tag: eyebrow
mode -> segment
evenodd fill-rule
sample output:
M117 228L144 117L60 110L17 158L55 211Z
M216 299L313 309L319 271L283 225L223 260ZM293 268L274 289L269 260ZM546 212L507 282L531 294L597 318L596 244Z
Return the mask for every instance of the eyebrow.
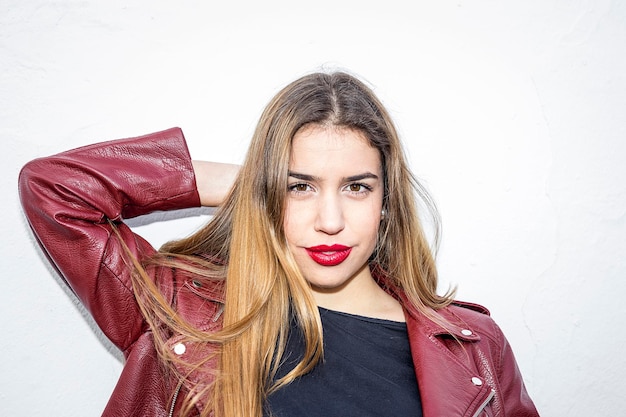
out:
M355 175L343 178L343 180L348 182L355 181L359 181L365 179L379 179L379 177L371 172L366 172L364 173ZM305 181L318 181L321 179L318 177L306 174L289 171L288 174L291 177Z

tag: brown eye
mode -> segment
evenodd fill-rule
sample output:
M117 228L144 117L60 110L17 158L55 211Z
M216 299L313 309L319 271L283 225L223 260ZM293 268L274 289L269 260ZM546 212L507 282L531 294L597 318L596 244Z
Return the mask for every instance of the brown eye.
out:
M368 185L361 182L354 182L356 183L348 184L348 186L344 189L347 191L353 194L358 195L363 195L370 191L372 191L372 187Z
M289 186L289 191L295 192L298 193L302 193L306 192L310 190L310 186L308 184L304 183L298 183Z

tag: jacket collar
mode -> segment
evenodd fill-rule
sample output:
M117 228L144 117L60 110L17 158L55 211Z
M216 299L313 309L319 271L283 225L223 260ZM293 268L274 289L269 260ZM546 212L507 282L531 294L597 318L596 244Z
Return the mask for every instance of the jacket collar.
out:
M429 309L431 320L425 314L419 311L408 298L405 292L394 284L388 274L378 265L372 266L372 275L379 285L388 293L398 300L404 308L408 323L410 316L413 322L419 324L420 331L431 336L451 336L459 341L470 342L480 341L480 336L470 329L470 326L465 323L457 316L447 309L442 309L437 311ZM467 304L472 308L478 309L480 306ZM486 309L483 312L489 313Z
M449 348L442 340L446 337L454 336L459 339L458 349L461 355L471 355L466 344L478 341L480 337L475 335L465 336L458 325L444 328L432 323L426 317L417 318L407 313L407 327L412 356L422 402L424 417L434 417L445 416L449 417L474 416L490 399L493 394L491 388L479 375L477 370L473 369ZM451 340L453 346L457 343Z
M479 375L477 370L471 367L471 361L462 361L463 357L467 358L471 355L469 347L481 340L480 335L473 331L471 324L465 322L449 307L438 310L429 310L430 318L415 307L408 299L405 293L394 285L385 273L378 269L373 274L379 285L398 300L404 308L412 357L421 397L424 417L467 417L476 415L493 396L492 389ZM457 352L452 352L451 345Z

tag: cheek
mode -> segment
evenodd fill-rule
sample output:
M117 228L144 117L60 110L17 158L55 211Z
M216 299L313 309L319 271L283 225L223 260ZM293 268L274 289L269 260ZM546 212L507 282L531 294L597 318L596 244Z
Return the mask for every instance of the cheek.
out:
M381 208L376 205L374 205L366 210L354 211L352 213L350 221L351 225L350 229L354 231L360 235L360 240L373 248L376 242L380 225L380 216Z
M285 237L289 246L294 245L298 235L300 234L301 222L298 222L298 217L291 208L293 208L291 204L287 204L284 217L283 226Z
M380 226L380 221L377 217L371 218L373 217L370 217L370 221L367 225L365 229L368 231L367 236L366 238L370 241L370 245L373 249L376 243Z

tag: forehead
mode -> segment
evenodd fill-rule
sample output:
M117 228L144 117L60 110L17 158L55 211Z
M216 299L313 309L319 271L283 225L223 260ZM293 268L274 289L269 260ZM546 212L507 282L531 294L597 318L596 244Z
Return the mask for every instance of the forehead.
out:
M293 139L292 144L290 163L290 170L303 169L329 170L336 171L370 171L380 173L381 169L381 160L379 151L371 145L369 141L361 131L354 129L311 125L303 128L297 132Z

